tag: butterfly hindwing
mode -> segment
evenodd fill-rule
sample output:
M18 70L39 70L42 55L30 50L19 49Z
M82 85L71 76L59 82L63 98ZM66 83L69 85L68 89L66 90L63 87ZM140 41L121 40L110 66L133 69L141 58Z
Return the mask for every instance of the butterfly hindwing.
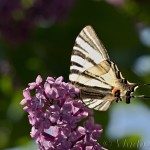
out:
M90 108L101 111L104 111L108 109L112 102L110 101L106 101L98 99L92 99L86 98L88 99L83 99L83 102Z

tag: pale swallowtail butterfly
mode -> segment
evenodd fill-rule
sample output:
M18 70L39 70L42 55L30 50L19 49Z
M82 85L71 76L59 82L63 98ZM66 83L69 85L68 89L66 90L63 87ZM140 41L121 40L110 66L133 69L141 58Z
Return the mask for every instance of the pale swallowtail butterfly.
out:
M125 101L126 103L130 103L130 99L133 98L150 98L150 97L144 95L134 96L132 94L139 86L150 85L148 84L142 84L144 85L129 82L124 78L116 65L111 61L105 48L101 42L98 38L94 30L91 26L86 26L79 34L76 38L71 57L71 62L69 79L75 87L79 88L80 89L80 93L79 95L82 102L90 108L92 108L96 110L104 111L108 109L112 102Z

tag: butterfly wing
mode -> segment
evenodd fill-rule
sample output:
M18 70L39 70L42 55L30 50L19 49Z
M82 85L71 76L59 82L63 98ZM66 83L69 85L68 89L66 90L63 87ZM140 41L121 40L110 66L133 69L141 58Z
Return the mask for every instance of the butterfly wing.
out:
M105 48L98 38L95 32L91 26L86 26L79 34L77 38L76 39L71 58L71 62L69 79L75 86L79 88L81 92L80 96L82 100L89 108L93 108L97 110L107 110L114 99L115 98L112 94L112 90L116 82L116 74L112 65L113 64L110 60L107 52Z

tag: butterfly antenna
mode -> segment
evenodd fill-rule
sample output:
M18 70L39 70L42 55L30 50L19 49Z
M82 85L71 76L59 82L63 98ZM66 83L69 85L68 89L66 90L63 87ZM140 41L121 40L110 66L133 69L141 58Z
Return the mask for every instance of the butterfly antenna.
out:
M150 98L150 96L143 95L139 95L135 96L132 95L128 97L133 98L144 98L145 99Z
M139 87L144 86L149 86L150 84L138 84Z

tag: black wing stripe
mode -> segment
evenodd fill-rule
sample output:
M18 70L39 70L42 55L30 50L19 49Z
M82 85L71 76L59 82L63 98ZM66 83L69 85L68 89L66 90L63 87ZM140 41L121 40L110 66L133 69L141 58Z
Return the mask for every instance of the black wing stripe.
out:
M103 106L105 106L105 104L107 103L107 101L101 101L97 99L96 100L92 98L92 99L90 99L90 101L87 102L86 101L84 102L89 107L97 110L100 110ZM94 105L93 104L94 104ZM92 106L93 105L93 106Z
M123 80L120 82L127 84L127 80L124 78L123 77L117 66L113 63L112 63L114 70L116 74L116 76L117 78Z
M95 65L97 64L93 61L95 60L93 60L89 57L85 56L83 53L76 50L73 50L73 54L71 55L75 55L87 60L89 62L94 65Z
M88 72L87 70L86 73L84 71L82 74L87 77L90 78L100 81L100 82L110 86L110 84L106 83L103 78L93 74L89 73Z
M120 79L121 79L120 73L121 74L117 67L114 63L111 63L111 66L114 70L117 78Z
M98 50L95 46L94 48L93 42L88 38L87 34L83 31L83 33L86 35L82 36L81 35L77 36L79 37L92 48L96 50ZM87 41L87 39L88 39L88 40Z
M86 53L89 53L84 49L83 49L76 41L74 46L78 47L83 51ZM74 48L73 48L74 50L76 49Z
M76 66L82 68L84 67L80 64L76 62L72 61L71 64L71 66Z
M89 92L90 91L94 91L92 90L97 91L99 91L97 92L101 91L105 93L106 92L111 92L112 90L112 88L108 89L108 88L99 87L90 85L85 85L79 82L75 82L77 83L75 84L83 89L87 90Z
M78 70L76 69L72 69L70 70L71 74L79 74L82 73Z
M99 51L100 53L99 48L97 45L97 44L94 43L90 36L89 37L83 29L83 34L85 35L81 37L80 35L80 39L81 38L87 43L94 49ZM102 53L101 54L102 56Z
M99 110L107 103L107 102L108 101L104 101L102 102L98 105L93 108Z
M72 55L76 55L79 56L84 59L86 58L86 54L85 56L82 52L75 50L74 49Z
M94 109L98 107L99 110L106 102L107 101L104 101L94 107L92 108Z
M92 97L93 98L95 96L99 96L97 97L101 98L105 97L104 91L100 90L95 89L97 88L90 89L92 88L86 88L85 90L83 87L81 92L83 97L84 94L84 96L88 95L88 97Z

